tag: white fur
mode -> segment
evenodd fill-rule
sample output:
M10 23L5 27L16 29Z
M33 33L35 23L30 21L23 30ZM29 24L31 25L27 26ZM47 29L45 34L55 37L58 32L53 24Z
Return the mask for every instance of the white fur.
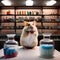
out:
M22 31L22 33L20 39L20 44L23 46L32 47L38 45L35 43L38 43L37 36L38 38L38 31L36 27L36 26L31 23L30 24L32 27L33 25L33 29L36 31L32 34L30 33L28 34L26 34L25 30L26 30L28 26L25 26Z

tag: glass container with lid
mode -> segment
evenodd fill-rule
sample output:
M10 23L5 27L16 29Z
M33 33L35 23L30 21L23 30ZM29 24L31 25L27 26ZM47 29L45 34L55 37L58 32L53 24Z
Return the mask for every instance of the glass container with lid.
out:
M40 42L40 56L44 58L52 58L54 53L54 44L53 40L50 39L51 33L43 33L43 38Z
M14 38L15 34L7 34L8 40L5 42L4 47L4 56L5 58L9 58L16 57L18 54L18 42L14 40Z

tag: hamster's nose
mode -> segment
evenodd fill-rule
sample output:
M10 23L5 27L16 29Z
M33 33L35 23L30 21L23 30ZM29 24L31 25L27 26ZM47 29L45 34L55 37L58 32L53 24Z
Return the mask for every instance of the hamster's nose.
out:
M27 25L30 26L30 24Z
M30 26L31 29L34 29L32 28L34 27Z

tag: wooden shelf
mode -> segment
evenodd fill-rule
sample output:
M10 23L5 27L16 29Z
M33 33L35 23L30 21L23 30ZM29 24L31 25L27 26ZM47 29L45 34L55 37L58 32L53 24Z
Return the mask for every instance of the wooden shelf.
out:
M43 14L43 16L60 16L60 14Z
M39 28L37 29L48 30L60 30L60 29L55 29L43 28Z
M0 14L0 16L14 16L16 14Z
M16 14L16 16L60 16L60 14L46 14L40 15L42 14L38 15L24 15Z
M23 23L24 21L21 21L19 20L19 17L28 17L29 18L30 16L33 17L37 19L37 17L40 17L41 19L40 20L38 19L38 20L36 20L36 23L37 23L37 28L38 28L39 33L42 33L43 31L47 31L50 32L51 31L53 34L54 32L58 34L60 33L60 28L59 29L58 28L52 28L50 27L52 25L52 27L53 27L53 25L58 27L58 24L60 26L60 20L55 20L56 18L60 18L60 8L57 8L57 7L35 7L33 6L33 7L26 7L25 5L24 7L19 7L19 6L14 7L14 6L10 6L10 7L8 7L6 6L6 7L1 7L1 9L0 9L0 19L1 21L0 21L0 25L3 26L6 24L6 26L7 26L6 29L5 28L2 28L1 32L2 31L2 33L13 33L14 32L18 34L21 34L23 27L22 27L25 24ZM33 11L34 12L35 10L39 12L38 14L34 15L34 14L30 14L30 15L28 15L24 13L23 14L19 14L20 11L25 11L26 9L31 12ZM9 21L6 20L5 22L3 19L6 19L6 17L9 19L9 18L13 18L12 20ZM44 28L43 25L46 26L45 24L47 24L49 27L48 28ZM14 26L14 28L12 29L11 28L7 28L8 26ZM7 14L7 11L9 11L10 10L10 14ZM47 13L48 11L47 11L49 9L51 10L51 12L49 11L49 13ZM44 19L51 19L51 21L50 20L44 20ZM32 21L28 19L28 20L25 21ZM54 11L56 11L56 13L54 13ZM53 12L52 9L54 10ZM5 10L5 12L3 12ZM15 19L14 21L13 19ZM10 23L12 23L11 25ZM29 10L32 10L32 11ZM10 30L12 30L10 31ZM22 9L23 9L23 10ZM25 9L25 10L24 9ZM44 9L45 9L45 10ZM47 9L47 10L46 10ZM59 10L59 11L58 11ZM27 12L27 11L26 11ZM46 12L45 12L46 11ZM18 12L18 13L17 13ZM34 20L33 20L34 21ZM8 24L7 24L8 23ZM3 25L2 25L3 24ZM10 24L10 25L9 24ZM55 24L55 25L54 24ZM21 26L21 27L20 27ZM43 31L42 31L43 30ZM58 32L59 32L59 33Z
M20 15L15 15L18 16L43 16L41 15L22 15L18 14Z
M5 22L4 21L0 22L1 23L16 23L12 21L13 22Z
M4 30L15 30L13 29L1 29Z

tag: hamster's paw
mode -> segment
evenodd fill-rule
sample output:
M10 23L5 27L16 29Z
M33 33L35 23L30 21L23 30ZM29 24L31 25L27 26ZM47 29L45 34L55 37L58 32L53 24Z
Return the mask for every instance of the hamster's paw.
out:
M24 42L22 41L20 41L20 45L23 46L24 44Z
M38 42L34 41L34 46L37 46L38 44Z

